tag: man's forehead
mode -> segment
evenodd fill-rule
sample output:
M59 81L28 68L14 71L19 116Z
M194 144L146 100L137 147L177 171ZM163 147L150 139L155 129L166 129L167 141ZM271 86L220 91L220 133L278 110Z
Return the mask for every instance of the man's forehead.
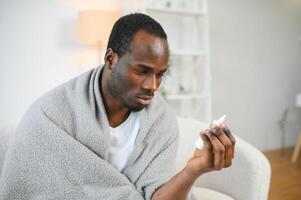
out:
M150 34L144 31L138 31L134 36L131 45L131 52L136 55L135 56L135 57L144 56L148 56L156 58L159 57L168 57L168 44L166 39Z

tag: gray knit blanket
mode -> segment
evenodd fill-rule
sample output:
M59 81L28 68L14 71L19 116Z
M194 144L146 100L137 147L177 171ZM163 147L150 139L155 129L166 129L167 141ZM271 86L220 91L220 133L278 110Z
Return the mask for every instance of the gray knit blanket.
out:
M99 87L101 72L101 66L83 74L50 91L37 100L27 111L23 117L16 131L15 136L7 153L0 180L0 200L7 200L29 199L38 200L59 200L63 199L90 200L99 199L118 200L135 200L150 199L154 191L168 181L174 174L174 160L176 156L178 140L178 129L175 115L160 96L156 95L151 104L140 112L140 129L134 144L134 150L129 159L127 167L121 172L108 163L109 145L109 126Z

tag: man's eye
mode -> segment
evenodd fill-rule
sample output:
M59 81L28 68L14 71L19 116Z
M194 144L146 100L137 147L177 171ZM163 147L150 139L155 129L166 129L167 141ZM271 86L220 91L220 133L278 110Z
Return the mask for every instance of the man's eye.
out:
M164 76L165 74L166 73L162 72L157 74L157 78L160 78Z
M141 68L137 68L136 71L141 74L147 74L148 72L148 70Z

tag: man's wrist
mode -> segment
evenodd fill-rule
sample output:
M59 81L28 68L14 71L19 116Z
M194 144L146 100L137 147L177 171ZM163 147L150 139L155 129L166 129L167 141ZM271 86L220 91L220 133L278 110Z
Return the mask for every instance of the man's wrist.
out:
M190 183L196 182L194 181L202 174L197 175L192 173L187 166L183 169L183 174L185 178L186 181Z

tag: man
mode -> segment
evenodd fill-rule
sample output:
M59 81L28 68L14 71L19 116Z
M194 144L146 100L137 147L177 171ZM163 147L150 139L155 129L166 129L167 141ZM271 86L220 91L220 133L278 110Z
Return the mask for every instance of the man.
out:
M17 129L15 139L7 154L0 182L0 199L123 199L136 200L149 199L156 200L162 199L167 200L186 199L192 185L199 176L210 171L229 167L233 158L235 141L230 131L224 124L202 131L200 135L204 143L204 149L196 149L185 168L176 174L172 171L178 142L178 130L175 115L161 97L155 94L168 67L169 50L166 34L161 26L149 16L142 14L131 14L121 18L115 23L110 36L104 60L104 66L89 71L47 93L34 103L26 113Z

